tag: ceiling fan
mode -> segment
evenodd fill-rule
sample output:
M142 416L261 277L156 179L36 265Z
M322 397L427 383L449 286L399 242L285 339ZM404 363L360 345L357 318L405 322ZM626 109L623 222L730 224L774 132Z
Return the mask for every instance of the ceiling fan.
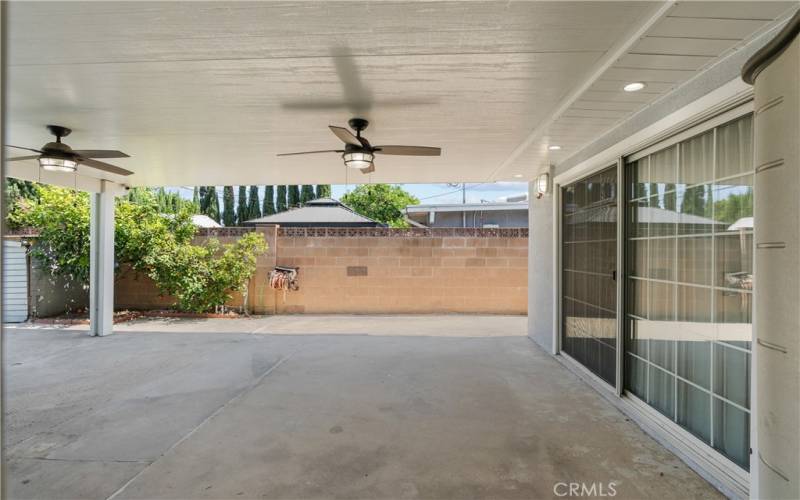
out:
M72 132L69 128L56 125L47 125L47 129L56 137L56 141L47 143L39 149L8 145L10 147L38 153L34 155L9 158L7 161L17 161L37 159L41 168L52 171L71 172L76 172L78 164L115 174L125 176L132 175L133 172L111 164L96 160L95 158L126 158L130 156L117 150L74 150L66 144L61 142L61 138L67 136Z
M367 139L361 136L361 132L366 129L369 123L366 119L358 118L353 118L348 121L349 127L356 131L355 135L345 128L334 126L329 126L330 130L341 140L345 143L345 150L326 150L279 154L276 156L286 156L321 153L341 153L346 166L355 169L359 169L364 173L372 173L375 169L373 161L375 154L417 156L441 156L441 148L421 146L404 146L394 145L372 146Z

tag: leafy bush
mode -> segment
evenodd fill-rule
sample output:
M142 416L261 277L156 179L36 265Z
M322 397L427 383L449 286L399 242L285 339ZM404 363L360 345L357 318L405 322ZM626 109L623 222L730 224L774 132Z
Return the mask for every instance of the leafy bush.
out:
M31 250L31 255L38 260L55 276L61 276L84 285L89 285L89 194L62 188L47 186L38 186L38 201L33 198L20 198L11 209L8 217L10 225L17 227L36 227L39 231L39 238Z
M242 292L246 290L248 281L255 271L257 257L268 249L262 233L250 232L241 237L233 244L220 245L217 239L210 240L204 245L182 245L174 241L169 241L163 251L150 253L146 259L150 276L164 293L175 296L179 309L196 312L209 311L229 300L232 292Z
M261 233L249 233L231 245L220 245L216 239L201 245L191 243L197 231L191 220L191 210L186 206L177 213L166 215L159 212L157 201L152 193L144 191L135 202L122 198L116 200L115 227L115 271L119 273L129 268L147 275L153 280L161 292L176 297L178 308L196 312L208 311L224 304L230 297L230 293L244 290L249 279L255 271L256 258L268 249ZM38 198L19 198L9 213L9 220L17 227L34 227L39 229L39 236L31 254L54 274L87 286L89 282L90 241L89 236L89 194L57 187L37 185Z

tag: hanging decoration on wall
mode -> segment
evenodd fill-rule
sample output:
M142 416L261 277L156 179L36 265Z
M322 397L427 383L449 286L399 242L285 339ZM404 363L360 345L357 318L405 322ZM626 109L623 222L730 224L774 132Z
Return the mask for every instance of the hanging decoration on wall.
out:
M284 299L285 301L287 291L295 291L299 290L298 277L299 268L295 267L276 266L268 275L268 281L270 288L283 291Z

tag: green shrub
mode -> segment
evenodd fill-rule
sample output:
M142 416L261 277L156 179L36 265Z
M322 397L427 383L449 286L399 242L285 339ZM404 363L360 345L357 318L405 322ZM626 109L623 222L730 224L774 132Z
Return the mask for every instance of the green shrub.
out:
M262 233L250 232L239 238L235 243L222 245L215 238L202 245L181 245L171 241L162 251L150 253L146 261L150 270L148 274L155 282L161 291L176 298L178 308L185 311L200 312L210 311L229 300L233 292L245 292L249 280L255 271L257 257L268 249Z
M151 192L145 191L134 201L126 198L117 198L115 218L115 269L118 274L129 268L151 277L162 293L174 296L180 309L196 312L206 312L224 304L233 292L245 291L248 280L255 271L257 257L268 249L261 233L248 233L232 244L221 246L217 240L211 240L201 246L191 243L197 231L191 220L191 210L185 207L179 208L177 213L166 215L159 212L157 201ZM16 227L36 227L40 232L31 252L54 276L61 276L85 286L89 284L90 241L89 228L89 198L87 193L52 186L38 185L38 198L19 198L9 212L9 219Z

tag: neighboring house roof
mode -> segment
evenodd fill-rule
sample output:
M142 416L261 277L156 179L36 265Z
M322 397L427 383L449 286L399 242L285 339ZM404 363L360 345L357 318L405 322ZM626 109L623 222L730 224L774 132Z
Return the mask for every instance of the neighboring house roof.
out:
M193 225L199 228L219 228L223 227L223 226L211 218L206 215L202 214L196 214L191 216L191 218ZM175 216L174 214L160 214L164 217L172 220Z
M727 228L728 231L732 231L746 229L753 229L754 226L753 221L754 223L753 217L745 217L737 220L732 225Z
M202 214L196 214L191 216L192 222L196 227L205 228L218 228L223 226L206 215Z
M406 213L452 212L477 211L519 210L528 210L528 204L526 200L525 202L494 202L482 203L460 204L438 204L416 205L410 205L405 208Z
M302 207L291 209L287 211L246 221L246 225L275 224L286 227L296 226L309 227L383 227L381 223L359 214L337 200L330 198L320 198L306 203Z
M676 211L655 207L638 206L637 209L637 223L672 224L717 225L726 225L726 223L718 221L705 217L689 214L683 214ZM569 223L598 222L616 222L617 218L616 210L610 206L605 210L592 210L575 213L569 217Z

